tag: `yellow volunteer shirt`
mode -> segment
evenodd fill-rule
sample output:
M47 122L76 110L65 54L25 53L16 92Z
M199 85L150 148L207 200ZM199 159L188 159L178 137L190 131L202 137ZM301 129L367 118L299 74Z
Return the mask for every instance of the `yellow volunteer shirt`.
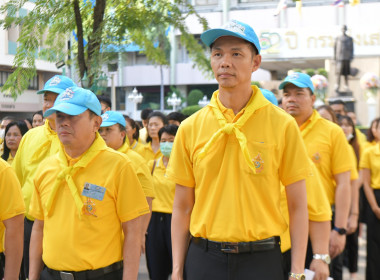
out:
M331 221L332 217L332 213L330 204L327 196L322 186L322 183L317 170L314 164L309 159L310 165L310 172L306 180L306 184L307 198L309 221L320 222ZM281 251L284 252L291 248L290 232L288 227L287 231L281 235ZM289 223L289 217L287 201L285 189L283 186L282 191L281 207L282 211L288 225Z
M335 192L336 184L334 179L334 175L353 170L355 165L350 148L342 129L336 124L321 117L315 109L311 116L305 123L300 126L301 134L304 140L308 154L311 159L316 166L318 171L324 188L331 205L335 204Z
M28 214L30 201L34 188L33 180L37 169L42 161L46 158L58 152L60 144L57 134L50 128L48 119L46 120L44 125L29 130L22 138L17 152L12 164L12 166L16 172L18 178L20 182L26 207L26 217L31 220L34 218Z
M9 219L21 214L25 213L25 206L22 195L21 190L20 184L14 171L9 164L7 164L4 160L0 158L0 252L4 252L4 248L3 244L5 228L2 221Z
M185 120L179 128L174 144L167 173L170 179L183 186L195 188L195 202L190 221L190 231L193 236L206 238L211 240L232 242L247 241L253 241L281 235L286 229L287 225L282 215L280 207L281 182L286 186L306 178L308 173L307 154L295 120L281 109L267 101L256 86L252 86L253 94L246 106L235 116L232 110L224 107L218 99L218 91L214 92L213 100L217 100L216 104L212 103ZM248 164L237 139L234 133L230 134L223 133L203 158L199 160L198 155L208 141L221 128L213 109L221 111L228 123L236 122L247 112L255 111L247 120L240 130L246 137L249 154L255 167L255 174ZM298 155L296 161L294 155Z
M160 150L160 148L155 154L152 149L151 142L144 145L143 144L143 148L140 155L144 158L147 163L152 160L155 160L163 156Z
M30 206L30 214L37 219L44 221L43 236L43 261L49 267L56 270L73 271L92 270L107 266L122 259L123 244L122 223L133 219L150 211L140 184L130 161L126 156L107 147L103 139L97 134L96 139L90 148L72 166L68 167L68 162L63 149L40 164L34 180L35 187ZM97 189L105 188L104 196L95 196L81 193L89 190L90 186ZM72 182L83 207L80 215L77 204L74 200L70 182ZM61 179L55 195L51 196L57 181ZM48 207L50 198L53 197L51 208ZM67 170L75 170L71 173L61 173Z
M168 213L172 213L175 190L175 183L166 177L166 168L164 165L161 156L156 162L152 161L148 162L149 169L152 170L155 163L155 166L153 176L153 180L154 188L156 196L152 203L152 211L155 212Z
M148 197L154 198L155 197L154 193L153 182L151 174L147 164L143 157L137 153L130 149L127 140L117 151L125 154L131 161L133 167L136 172L137 176L142 187L144 192L145 196Z
M364 151L368 148L375 146L377 143L376 141L368 142L368 141L363 144L364 145L359 146L361 147L361 153L362 155Z
M366 149L361 157L360 162L360 169L368 169L370 170L371 178L371 187L374 189L380 189L380 144L376 144L378 145L373 145L373 146Z
M361 132L359 128L355 128L356 133L359 145L361 146L365 145L366 141L367 143L367 138L365 134Z
M352 159L354 160L352 170L351 168L350 180L355 180L359 178L358 169L358 163L356 155L353 146L349 144L351 156Z
M137 152L139 155L143 157L144 155L144 144L141 143L135 140L134 141L130 147L133 151Z

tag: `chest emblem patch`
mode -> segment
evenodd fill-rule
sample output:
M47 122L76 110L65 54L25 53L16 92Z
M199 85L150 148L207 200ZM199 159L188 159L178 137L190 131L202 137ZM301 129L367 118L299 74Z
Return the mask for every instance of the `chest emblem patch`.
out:
M257 153L259 154L252 160L256 169L257 174L258 173L261 173L264 169L264 160L262 158L261 153Z
M316 152L312 157L313 162L316 163L320 163L321 161L321 155L318 153L320 152Z
M96 206L92 199L88 197L87 196L87 200L84 205L85 208L84 213L85 215L89 215L92 216L97 217L96 212Z

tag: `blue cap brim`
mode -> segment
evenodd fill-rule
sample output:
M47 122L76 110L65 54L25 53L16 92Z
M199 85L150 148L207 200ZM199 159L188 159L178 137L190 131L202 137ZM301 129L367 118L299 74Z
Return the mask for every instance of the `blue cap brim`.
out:
M288 83L294 84L296 86L300 88L309 88L309 86L308 86L303 83L302 83L295 81L284 81L280 84L279 89L283 89Z
M44 117L47 117L54 113L58 112L56 111L61 112L70 115L77 115L81 114L87 110L88 109L87 107L79 106L74 104L68 103L60 103L47 110L44 114Z
M56 88L51 88L47 89L43 89L37 92L37 94L43 94L47 92L52 92L58 94L58 95L64 91L66 89Z
M101 125L99 126L102 127L107 127L117 124L117 122L115 122L103 121Z
M210 29L201 34L201 40L208 46L209 46L217 39L224 36L231 36L243 39L244 40L253 44L259 53L259 49L254 42L249 41L246 37L242 36L241 37L238 33L234 32L224 29Z

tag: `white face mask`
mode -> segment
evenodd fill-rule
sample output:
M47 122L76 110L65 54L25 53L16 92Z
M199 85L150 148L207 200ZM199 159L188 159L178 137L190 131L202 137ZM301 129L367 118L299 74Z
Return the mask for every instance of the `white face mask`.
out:
M354 137L353 134L350 134L346 136L347 141L349 141Z
M5 133L5 129L0 129L0 138L4 140Z

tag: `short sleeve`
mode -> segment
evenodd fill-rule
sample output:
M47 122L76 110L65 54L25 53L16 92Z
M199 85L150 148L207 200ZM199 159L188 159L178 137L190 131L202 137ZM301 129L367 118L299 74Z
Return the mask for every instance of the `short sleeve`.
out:
M169 179L173 181L177 184L182 185L188 187L195 187L195 179L193 173L193 164L191 160L190 147L189 149L191 136L186 134L190 133L191 126L185 124L179 127L173 146L173 149L171 153L169 162L167 170L167 175Z
M337 175L337 174L352 170L356 168L354 159L352 156L352 152L344 134L343 130L338 128L338 129L334 131L331 138L332 142L331 167L333 175Z
M0 200L0 221L3 221L24 213L25 213L25 205L24 203L20 184L14 171L11 167L2 160L0 164Z
M284 146L282 158L279 170L280 179L283 185L287 186L298 181L306 179L307 176L310 170L308 158L305 146L300 133L299 129L294 121L289 121L289 123L285 130L284 137Z
M33 181L34 183L34 189L32 193L28 214L34 218L40 220L44 220L44 216L40 193L39 188L41 180L41 176L38 171L41 168L38 168L36 175Z
M364 151L360 159L360 163L359 165L360 169L371 169L370 154L371 148L369 148Z

